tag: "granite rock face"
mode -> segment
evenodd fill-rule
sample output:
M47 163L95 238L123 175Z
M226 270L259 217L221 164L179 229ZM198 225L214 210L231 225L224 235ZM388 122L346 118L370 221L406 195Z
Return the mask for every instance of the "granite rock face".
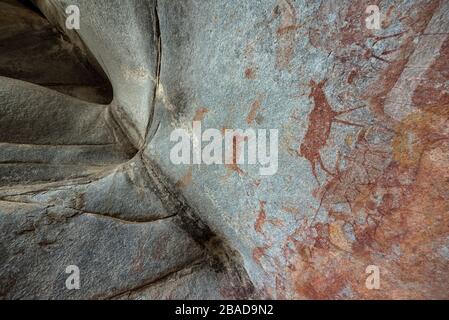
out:
M101 299L200 299L217 298L362 299L449 299L449 2L442 0L386 1L332 1L258 0L253 1L83 0L36 0L33 7L10 0L0 2L0 10L21 18L0 20L0 127L0 238L0 298ZM272 175L260 175L260 165L238 164L235 156L244 139L233 139L231 147L235 157L228 164L173 164L170 157L174 143L169 136L179 127L193 134L193 121L200 121L203 129L278 129L278 170ZM71 264L81 268L81 290L67 290L65 268ZM80 30L66 30L66 7L74 4L80 8ZM381 23L377 30L367 28L368 5L378 5ZM381 272L377 289L366 284L373 267ZM32 46L39 41L48 51ZM30 48L17 56L15 49Z

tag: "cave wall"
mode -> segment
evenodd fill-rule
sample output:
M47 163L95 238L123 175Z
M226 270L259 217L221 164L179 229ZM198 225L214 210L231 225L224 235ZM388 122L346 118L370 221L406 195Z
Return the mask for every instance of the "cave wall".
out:
M54 5L79 4L81 11L81 38L106 71L113 85L118 118L136 145L145 143L141 150L146 158L155 163L211 229L225 239L242 255L244 267L257 288L267 296L277 298L448 298L449 271L448 118L448 2L429 0L401 1L310 1L276 0L234 1L191 0L179 1L51 1ZM192 131L192 121L201 121L203 128L230 129L236 128L279 129L279 169L273 176L261 176L257 165L173 165L170 160L170 133L179 127ZM371 30L365 27L366 6L377 3L382 13L381 30ZM381 269L381 290L370 290L365 286L366 268L372 264ZM159 31L162 46L158 51Z
M244 257L245 265L253 281L270 296L278 298L414 298L447 297L448 200L447 195L448 134L447 39L449 5L444 1L385 1L377 3L383 15L382 30L374 31L365 28L367 1L190 1L158 1L158 12L161 21L162 53L161 83L156 108L158 129L144 153L160 165L209 225L232 243ZM274 176L259 176L259 166L245 165L173 165L168 158L174 143L169 143L170 132L176 128L191 129L193 120L201 120L203 128L230 129L234 128L279 129L279 170ZM382 276L382 290L369 290L365 287L366 269L370 265L379 266Z
M158 61L158 52L155 37L155 30L154 1L141 0L123 1L109 1L105 0L97 1L82 0L78 1L39 0L35 2L48 18L81 47L86 49L95 59L111 82L114 93L114 99L112 103L112 109L118 121L123 127L129 138L136 148L142 146L151 115ZM67 15L65 11L69 5L77 5L80 10L80 30L67 30L65 24Z

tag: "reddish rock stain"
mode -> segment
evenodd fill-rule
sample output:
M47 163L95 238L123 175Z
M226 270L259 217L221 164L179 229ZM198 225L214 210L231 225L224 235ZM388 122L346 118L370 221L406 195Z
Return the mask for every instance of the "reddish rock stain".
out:
M205 115L210 111L206 108L199 108L198 110L197 108L195 115L193 119L193 121L203 121L205 117Z
M355 79L358 75L358 74L357 70L352 70L348 76L348 79L347 80L348 84L353 84Z
M332 124L336 122L351 125L357 125L346 121L337 119L338 116L359 109L357 108L339 112L335 112L331 107L325 95L323 88L327 80L316 83L312 80L310 83L311 89L310 98L313 98L314 107L309 116L308 122L309 124L306 134L298 152L299 155L307 159L311 165L313 174L318 182L316 167L318 164L324 171L330 175L334 175L325 166L321 158L320 152L323 147L325 147L330 136Z
M191 166L190 168L186 174L177 182L175 186L178 188L182 189L188 186L192 183L193 179L193 169Z
M447 193L449 186L449 106L440 85L446 81L445 53L446 47L441 50L440 56L426 73L426 77L415 92L414 101L419 112L411 115L399 123L391 121L384 115L385 100L402 74L414 49L413 39L424 30L439 0L416 4L403 20L409 27L407 33L391 35L401 41L398 49L386 52L393 57L387 62L378 79L367 91L363 98L371 102L371 110L379 124L360 130L351 152L343 156L346 165L334 174L319 191L323 208L336 221L324 224L304 219L287 239L282 250L290 276L283 284L293 291L293 297L303 299L329 299L348 298L344 292L349 292L349 298L376 299L397 299L448 298L449 266L435 250L436 244L449 236L449 197ZM314 97L316 116L310 116L309 127L321 128L323 133L335 117L325 100L324 94L318 90ZM318 151L329 137L314 138L310 128L303 143L310 148L303 147L310 163L320 163ZM365 286L365 267L372 264L381 266L382 281L381 290L368 290ZM349 43L364 40L364 34L359 40L358 29L350 27L343 31L343 35L334 34L337 42L331 43L335 49L341 48L342 38ZM361 16L349 9L349 21L357 21ZM353 238L349 239L342 230L343 226L353 230ZM323 120L314 120L321 114L320 109L327 110L328 116ZM323 45L318 35L313 45ZM377 37L376 42L389 37ZM315 106L320 99L321 108ZM384 137L378 141L374 136ZM353 61L350 56L347 61Z
M413 99L413 103L421 107L436 105L449 105L449 90L444 90L444 85L449 82L449 68L448 64L449 58L449 37L447 37L442 47L438 56L432 65L427 71L425 75L414 94Z
M329 181L323 189L327 191L321 201L334 219L353 228L355 240L347 253L348 239L340 231L331 235L340 229L330 228L324 223L316 223L310 227L300 227L288 238L287 243L295 245L295 250L286 245L284 255L289 264L297 298L320 299L338 299L343 289L349 286L355 297L375 299L382 298L410 298L415 299L432 297L447 298L447 285L449 277L449 266L443 263L434 249L436 240L449 237L449 196L445 190L449 190L449 129L449 109L447 105L429 107L406 118L395 129L395 136L391 141L392 153L386 144L374 144L367 139L368 132L363 129L358 138L354 151L346 159L349 163L344 171ZM380 254L382 258L377 263L382 264L383 276L382 291L368 290L364 286L366 266L372 264ZM350 210L338 213L332 211L332 206L346 201ZM414 150L404 150L403 145L411 132L416 140L410 147ZM397 287L397 278L412 287ZM393 246L400 247L400 256L391 251ZM332 239L343 242L336 246ZM363 212L366 218L359 219ZM431 280L432 286L425 285ZM302 241L295 240L300 236Z
M422 34L425 30L439 4L439 1L431 1L419 7L419 14L413 19L408 16L403 18L404 22L408 27L408 31L381 37L373 37L375 42L391 38L397 38L400 42L400 37L404 38L398 49L394 50L395 54L391 61L388 61L386 67L380 74L376 82L367 90L367 94L363 97L369 101L371 105L371 109L378 119L391 128L397 123L388 115L384 112L386 98L399 80L407 65L409 60L415 49L415 45L413 41L417 35Z
M268 222L269 223L274 226L279 227L283 227L285 225L283 221L280 219L272 219L268 220Z
M256 263L260 264L261 262L261 260L266 254L267 247L256 247L253 251L252 253L253 259Z
M289 33L293 31L296 31L301 28L301 25L297 24L299 25L290 25L283 27L279 27L277 30L277 34L278 36L282 36Z
M298 27L297 20L297 15L295 7L291 0L279 0L274 11L274 15L280 15L280 24L277 30L276 34L278 38L278 45L276 49L276 68L281 70L285 70L289 68L291 60L293 59L295 49L296 41L296 31Z
M394 19L392 17L393 12L395 8L394 7L393 5L390 5L385 15L385 17L382 22L382 27L383 29L387 29L390 26ZM396 15L396 20L398 17L398 15Z
M244 74L245 72L245 78L249 80L253 80L256 79L256 74L254 69L252 68L246 68Z
M283 206L282 208L282 212L283 211L287 213L298 215L301 213L299 209L299 208L291 206Z
M257 115L257 113L261 107L261 101L263 99L259 96L253 103L251 106L250 111L247 116L246 121L250 126L253 122L254 122Z
M235 172L241 176L245 176L247 174L238 166L239 152L240 148L239 145L244 139L243 137L235 136L234 136L232 142L232 160L230 164L225 164L225 167L231 172Z
M260 201L260 208L258 216L254 226L255 231L259 233L263 233L263 228L267 218L265 208L266 202L264 201Z

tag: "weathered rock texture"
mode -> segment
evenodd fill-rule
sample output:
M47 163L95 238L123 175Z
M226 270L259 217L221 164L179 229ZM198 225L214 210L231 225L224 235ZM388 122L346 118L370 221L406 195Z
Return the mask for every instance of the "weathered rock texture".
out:
M0 82L0 249L0 298L117 298L121 299L210 298L367 299L374 298L449 298L449 1L442 0L386 1L323 1L265 0L246 1L162 0L35 0L42 15L14 1L1 1ZM170 134L176 127L191 130L193 120L202 121L203 128L280 129L279 170L274 176L260 176L258 165L172 165ZM65 290L65 267L72 264L80 266L83 286L78 292ZM77 32L65 30L65 7L76 3L81 10L81 29ZM365 24L367 6L377 3L382 14L382 29L369 31ZM380 290L370 290L364 285L369 264L380 267ZM15 47L31 49L14 55ZM35 42L52 49L34 48ZM21 19L2 19L12 14Z
M0 2L1 27L0 77L0 228L0 299L163 299L167 298L198 299L247 298L255 296L254 288L240 264L238 255L207 227L151 161L143 156L141 152L149 121L157 76L151 66L151 56L157 57L158 50L151 39L159 36L153 32L154 7L148 3L129 2L127 8L136 12L136 20L132 19L113 2L92 3L91 15L82 15L98 26L91 35L64 34L64 25L58 25L59 14L64 14L65 3L47 1L39 3L50 20L45 19L30 7L15 1ZM81 274L81 290L67 290L65 268L72 265L78 266ZM124 28L121 40L113 26L120 25L108 18L113 8L117 14L116 18ZM111 105L107 93L110 86L115 90ZM140 37L136 42L129 38L130 33ZM111 81L110 85L102 75L103 70ZM113 35L106 35L110 29L115 30ZM113 25L104 25L106 19ZM107 6L102 14L101 5Z
M2 0L0 4L0 10L2 14L0 29L0 47L1 51L0 62L0 72L2 76L10 77L39 84L64 93L94 102L108 104L112 98L112 88L96 63L92 66L80 47L73 45L64 34L57 31L54 25L50 24L43 16L33 11L32 7L26 7L17 0Z

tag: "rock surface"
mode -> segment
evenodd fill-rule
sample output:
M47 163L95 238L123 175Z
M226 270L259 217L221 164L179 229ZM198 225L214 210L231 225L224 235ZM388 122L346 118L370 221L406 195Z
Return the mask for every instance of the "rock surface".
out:
M24 35L27 46L40 37L33 24L50 38L60 33L62 38L47 41L61 50L63 68L36 69L25 78L30 64L13 56L15 42L0 36L0 48L9 47L0 56L0 115L0 237L5 240L0 245L0 298L194 299L221 298L330 299L449 299L449 278L449 2L442 0L385 1L305 1L283 0L228 1L200 0L171 1L165 0L35 0L42 14L9 0L0 3L0 9L22 16L22 20L0 21L0 29L12 35ZM226 165L174 165L170 159L172 130L183 128L191 133L193 121L201 121L203 129L279 129L279 170L272 176L261 176L257 165L240 165L234 161ZM114 91L110 105L53 87L41 79L65 74L64 79L78 79L77 85L94 88L105 73ZM65 267L75 264L81 268L82 288L73 292L65 289ZM71 3L80 7L82 28L76 32L65 29L65 8ZM367 6L377 4L382 14L380 31L366 28ZM380 269L380 288L372 290L365 285L369 265ZM47 52L31 57L42 68L55 59ZM234 140L231 148L237 150L239 142ZM86 68L77 71L80 60ZM13 68L8 61L20 63Z
M3 240L0 246L0 299L65 299L172 298L195 299L250 297L254 294L252 284L221 241L202 223L181 197L177 196L167 181L135 147L143 141L149 116L149 105L154 77L147 65L147 52L154 47L147 43L143 48L127 42L124 51L114 51L115 38L102 44L110 47L106 53L93 45L88 53L83 41L71 34L58 33L62 26L49 23L58 17L49 15L49 22L30 7L14 1L0 2L0 11L11 18L0 22L0 27L4 31L0 46L8 49L0 53L0 146L0 236ZM101 61L114 86L114 100L109 106L97 87L100 76L88 70L97 70L96 59ZM66 272L68 266L78 266L80 273L80 290L67 290L66 281L70 274ZM120 18L124 28L143 28L138 20L130 25L125 12ZM144 38L152 33L129 30ZM136 56L127 56L128 46L136 51ZM80 88L88 88L94 94L84 94ZM123 32L123 41L127 41L129 32ZM15 47L23 50L20 55L15 54ZM91 14L98 14L100 8L96 7ZM139 9L131 3L128 10ZM151 13L153 8L149 5L146 13ZM98 46L101 39L92 38ZM63 3L54 3L57 9ZM121 106L133 106L129 110Z
M53 89L88 101L107 104L112 100L112 88L105 76L99 73L97 68L92 67L80 48L67 41L67 37L61 33L41 15L36 13L35 8L23 5L27 1L3 0L0 4L0 11L2 18L0 29L0 76L11 77L49 87Z
M448 298L449 268L447 251L449 244L448 150L449 117L448 56L449 6L447 1L250 1L188 1L181 2L158 1L162 45L161 88L156 107L157 131L144 153L159 164L163 172L180 185L185 197L212 229L226 237L243 256L245 268L256 286L269 297L293 299ZM273 176L260 177L257 166L245 165L238 166L174 165L168 160L173 144L167 143L173 128L191 128L193 120L202 120L202 128L279 129L279 171ZM378 4L383 18L381 30L370 30L365 27L366 9L371 4ZM380 269L380 290L370 290L365 286L366 270L372 264Z

